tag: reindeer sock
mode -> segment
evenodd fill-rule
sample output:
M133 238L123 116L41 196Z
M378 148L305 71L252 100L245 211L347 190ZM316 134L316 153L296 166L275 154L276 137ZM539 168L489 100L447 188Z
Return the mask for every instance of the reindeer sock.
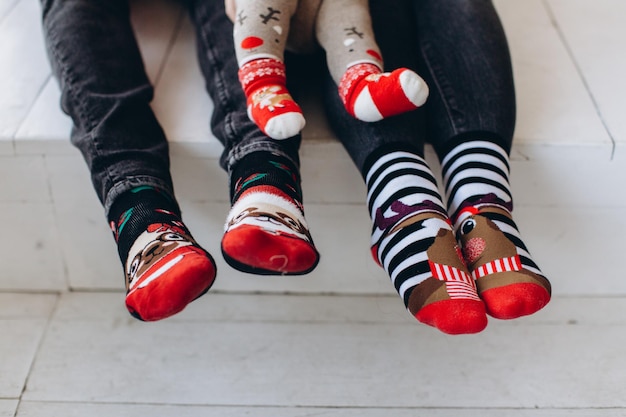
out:
M285 158L266 152L257 152L247 156L237 163L231 173L231 188L232 207L228 215L222 242L222 250L225 260L234 268L244 272L269 275L298 275L307 273L313 270L319 261L319 255L315 247L304 216L298 168Z
M409 312L422 322L449 334L478 333L488 324L484 305L477 295L475 284L464 264L448 218L440 198L435 179L425 161L414 153L396 150L387 153L378 152L379 157L366 165L366 182L368 190L368 209L373 220L372 253L375 260L386 270Z
M211 256L197 244L181 220L176 203L168 196L151 187L140 187L121 195L114 203L109 213L110 226L118 246L118 252L124 267L127 293L126 298L126 305L131 315L141 320L150 321L164 319L181 311L192 301L204 294L211 286L215 278L216 270L215 264Z
M240 67L239 75L247 100L249 118L254 121L265 134L274 139L286 139L296 135L305 127L305 121L301 109L291 96L286 87L285 65L277 59L265 58L251 61Z
M367 122L373 122L416 109L425 103L428 95L428 87L421 77L411 70L404 68L398 69L390 73L383 73L377 65L367 63L350 66L343 76L339 84L339 94L348 112L357 119Z
M507 152L494 142L477 140L459 145L446 155L442 162L442 167L449 208L469 271L476 280L479 294L485 303L488 314L501 319L511 319L532 314L544 307L550 300L551 286L531 257L512 218L512 198L509 182L509 161Z

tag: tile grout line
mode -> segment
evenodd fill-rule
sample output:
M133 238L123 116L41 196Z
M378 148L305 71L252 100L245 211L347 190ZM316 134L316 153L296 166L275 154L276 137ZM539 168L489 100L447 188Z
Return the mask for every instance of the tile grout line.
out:
M178 20L175 26L170 39L167 46L162 62L161 62L153 83L155 91L159 84L167 63L175 46L176 40L180 34L183 24L185 16L184 10L181 8L179 12Z
M559 23L553 9L550 4L550 0L541 0L550 20L556 31L581 80L592 102L597 115L611 141L612 148L611 153L610 160L614 160L616 149L616 141L600 109L599 103L594 95L581 67Z
M0 24L2 24L3 23L5 18L11 14L12 10L16 7L20 0L15 0L12 5L8 7L5 14L1 16L0 17Z
M47 318L46 323L36 347L23 384L22 389L18 398L17 399L18 401L14 417L17 417L19 414L20 407L23 400L24 393L26 392L31 375L32 372L38 357L41 351L44 342L47 336L54 316L59 306L61 298L61 294L60 293L56 295L56 300L53 307L50 312Z

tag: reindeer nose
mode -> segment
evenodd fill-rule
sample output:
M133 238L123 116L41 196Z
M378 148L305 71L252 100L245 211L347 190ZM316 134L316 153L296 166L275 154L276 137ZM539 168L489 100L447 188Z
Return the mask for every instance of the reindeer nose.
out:
M479 259L486 247L486 241L482 238L477 237L467 240L463 246L463 252L465 259L468 263L472 263Z

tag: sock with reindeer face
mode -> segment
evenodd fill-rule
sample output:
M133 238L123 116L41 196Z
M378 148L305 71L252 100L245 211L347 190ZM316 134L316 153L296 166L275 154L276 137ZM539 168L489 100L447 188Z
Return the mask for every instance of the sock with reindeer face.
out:
M551 285L532 258L512 217L512 198L509 182L509 161L507 152L494 142L477 140L461 144L446 155L442 162L442 167L449 208L469 271L476 280L479 294L486 305L488 314L501 319L511 319L532 314L544 307L550 301Z
M422 322L449 334L477 333L483 330L488 323L483 302L478 297L475 284L465 266L437 188L435 179L425 161L416 154L401 150L392 150L388 152L378 152L379 157L370 159L371 163L366 165L366 180L368 191L368 208L373 221L372 244L372 256L386 270L409 312Z
M286 139L297 135L305 127L305 120L301 109L292 97L286 87L285 66L280 60L270 58L252 60L240 67L239 76L247 98L248 115L266 135L274 139Z
M236 269L245 272L264 275L298 275L305 274L313 270L319 261L319 256L312 239L304 214L298 169L287 158L267 152L256 152L245 157L235 165L231 173L231 195L232 207L228 215L222 240L222 252L227 263Z
M126 305L132 316L144 321L154 321L164 319L181 311L191 302L207 292L213 283L216 273L216 267L213 259L193 238L181 219L177 204L167 195L151 187L139 187L123 194L115 201L109 213L109 223L118 246L118 252L124 268L127 294Z
M397 69L392 72L382 72L378 66L368 63L354 65L347 69L339 84L339 94L349 114L358 119L367 122L375 122L393 116L417 109L425 103L429 93L429 89L423 79L414 72L406 68Z
M247 99L248 115L266 135L274 139L285 139L295 136L304 128L305 120L301 109L291 96L286 86L286 74L284 62L284 54L290 27L290 22L298 3L290 0L273 0L269 1L247 0L237 0L233 34L239 70L239 78Z

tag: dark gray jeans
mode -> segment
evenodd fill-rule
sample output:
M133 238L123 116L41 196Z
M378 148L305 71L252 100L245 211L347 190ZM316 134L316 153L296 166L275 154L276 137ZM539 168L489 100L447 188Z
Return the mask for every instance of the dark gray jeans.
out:
M150 107L153 96L153 88L147 77L130 21L128 0L41 0L44 34L51 65L62 90L62 109L73 119L72 142L82 153L88 165L94 187L107 213L116 196L140 185L152 185L174 196L170 170L167 140ZM226 170L249 152L266 150L281 154L291 159L297 167L300 137L277 142L266 137L246 115L246 100L238 80L238 69L232 41L232 23L226 18L223 0L184 0L196 29L199 63L206 80L206 87L215 105L211 123L213 132L225 146L221 162Z
M342 105L335 95L325 94L330 123L357 166L362 171L368 156L375 150L387 146L413 150L422 155L424 143L431 143L441 159L456 145L468 140L478 139L494 141L508 152L512 143L516 114L515 94L510 55L504 31L491 0L393 0L393 4L384 0L369 0L374 28L387 68L408 67L415 70L425 79L430 89L430 95L424 107L413 112L376 123L364 123L347 116L341 111ZM332 89L332 81L326 78L327 89Z
M456 144L474 137L493 140L510 151L515 119L515 98L509 51L501 24L490 0L393 0L393 8L387 0L370 0L374 29L388 68L411 67L421 74L430 86L431 94L426 105L418 111L374 123L363 123L347 115L338 97L337 90L320 56L288 58L293 65L288 77L294 81L320 82L331 124L358 168L362 170L366 159L373 151L387 145L396 145L422 152L424 143L431 142L441 157ZM107 212L116 196L139 185L152 185L174 195L170 173L167 140L149 105L153 95L129 20L128 0L41 0L44 32L51 64L62 90L62 108L73 120L72 143L80 149L89 167L94 187ZM267 150L284 155L299 165L298 153L300 136L279 142L267 138L246 115L246 101L238 80L238 69L232 41L232 25L225 15L223 0L183 0L196 27L199 64L215 107L211 120L212 131L225 147L220 163L227 171L244 156L252 152Z

